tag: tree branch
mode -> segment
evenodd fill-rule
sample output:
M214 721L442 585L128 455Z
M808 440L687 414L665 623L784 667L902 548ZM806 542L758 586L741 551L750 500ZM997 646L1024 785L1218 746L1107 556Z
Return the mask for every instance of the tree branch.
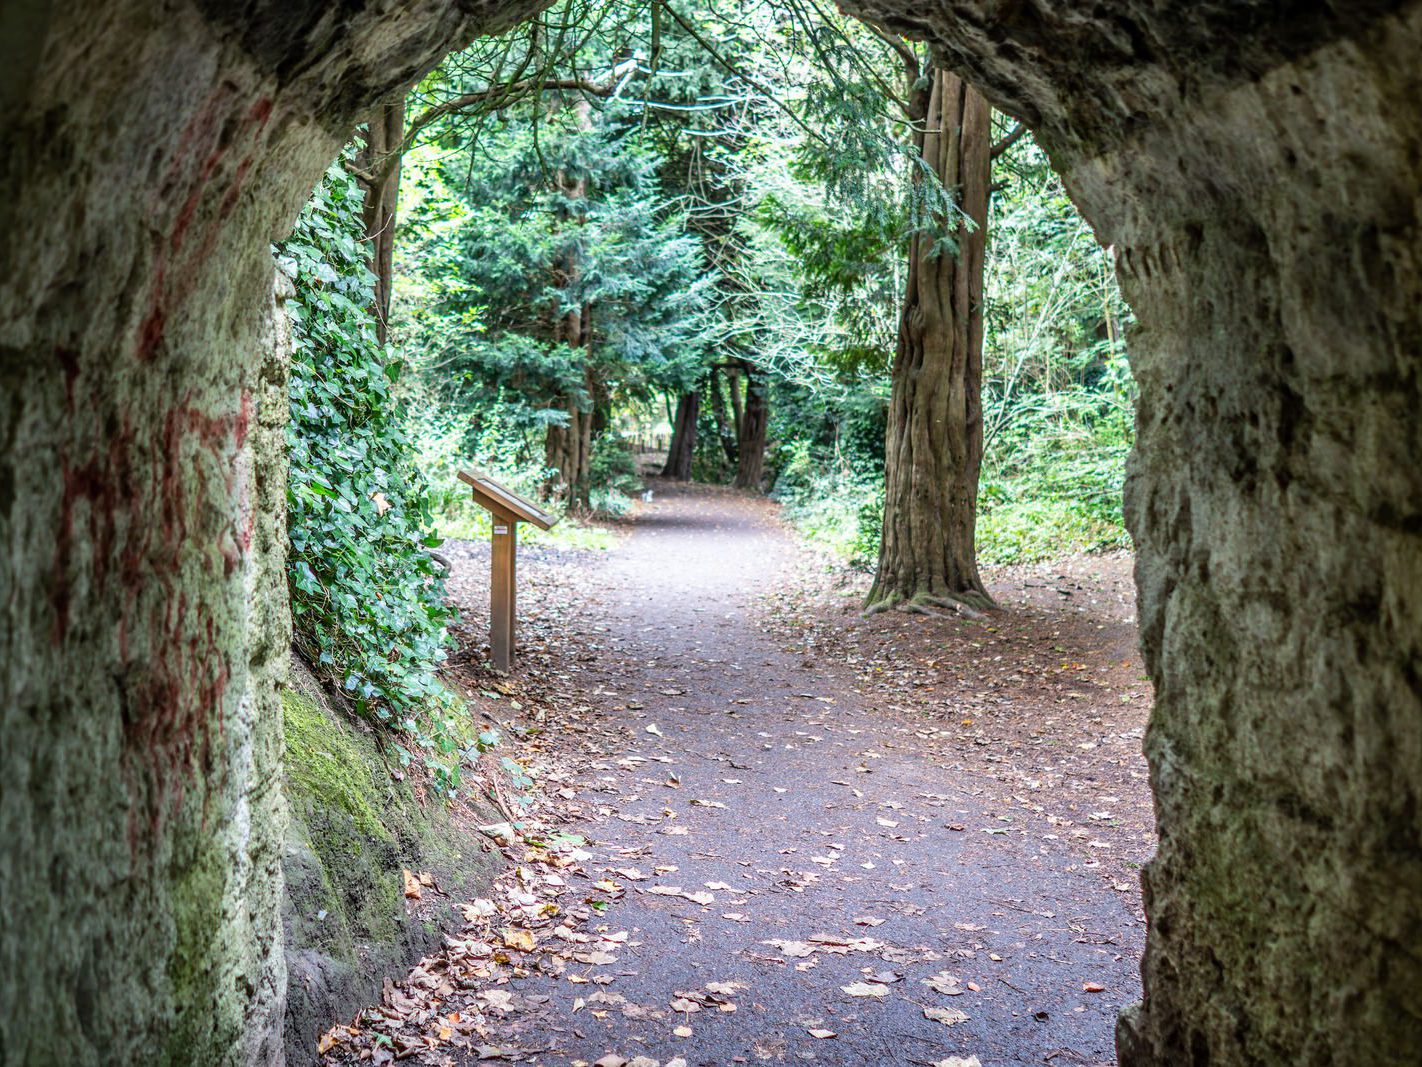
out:
M899 36L888 32L873 22L864 19L863 24L877 37L897 53L906 73L910 93L922 74L922 68L918 57L906 40Z
M785 114L805 133L813 139L823 144L826 140L802 120L769 89L761 82L743 71L722 55L717 48L713 45L694 28L668 3L663 3L662 7L669 16L720 65L730 74L740 78L763 95Z
M629 71L637 65L634 59L615 65L603 81L595 82L582 77L552 79L533 77L465 94L431 107L412 120L398 149L390 153L373 174L357 176L368 180L377 186L391 175L400 157L411 149L424 129L446 115L476 108L494 101L504 104L530 93L550 91L580 91L589 95L603 98L610 97L618 88Z
M1018 141L1028 132L1026 126L1019 121L1012 131L992 146L990 153L992 158L996 158Z

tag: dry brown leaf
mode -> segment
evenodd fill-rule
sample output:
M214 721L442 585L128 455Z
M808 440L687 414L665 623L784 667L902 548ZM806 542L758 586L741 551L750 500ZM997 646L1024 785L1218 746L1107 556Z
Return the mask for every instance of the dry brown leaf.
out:
M921 981L937 992L950 996L959 996L965 991L961 987L961 981L958 977L947 972L941 972Z
M506 928L502 935L505 946L509 948L531 953L535 947L536 943L533 933L529 930L522 928Z

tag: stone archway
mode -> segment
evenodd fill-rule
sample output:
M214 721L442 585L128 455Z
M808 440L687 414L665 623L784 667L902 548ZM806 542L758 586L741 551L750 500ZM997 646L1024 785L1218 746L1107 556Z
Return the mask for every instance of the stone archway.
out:
M1422 111L1422 3L1378 0L1347 10L1259 2L1065 5L855 0L852 5L938 43L950 63L1036 130L1117 261L1142 325L1132 347L1143 397L1127 506L1137 545L1143 639L1159 702L1148 740L1163 841L1145 881L1152 923L1145 965L1148 1001L1120 1027L1124 1063L1415 1062L1422 1046L1422 624ZM282 336L266 246L287 224L360 112L470 37L529 13L540 1L424 0L398 5L255 1L246 5L76 1L0 8L0 104L8 120L0 162L0 363L5 379L0 421L0 738L0 886L0 1041L17 1062L278 1062L283 980L277 912L281 829L275 700L287 635L282 576Z

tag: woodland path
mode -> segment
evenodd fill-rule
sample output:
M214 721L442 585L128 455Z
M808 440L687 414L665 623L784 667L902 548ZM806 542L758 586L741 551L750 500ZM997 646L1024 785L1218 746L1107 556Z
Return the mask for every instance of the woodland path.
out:
M608 1055L710 1066L740 1063L931 1064L976 1055L983 1065L1114 1063L1113 1026L1119 1007L1139 997L1140 928L1134 885L1109 887L1061 837L1009 831L986 815L977 773L929 759L900 717L868 705L853 671L822 650L812 659L767 623L798 561L794 541L766 502L723 491L662 486L622 542L595 562L580 564L579 586L599 592L560 616L566 639L579 644L578 705L562 728L574 769L566 793L580 819L567 827L587 838L589 880L608 872L629 890L599 917L607 930L629 934L615 962L519 979L508 986L537 1009L511 1015L499 1043L530 1050L526 1063L591 1064ZM649 892L654 886L712 895L711 903ZM671 1003L699 990L701 1011L676 1011Z

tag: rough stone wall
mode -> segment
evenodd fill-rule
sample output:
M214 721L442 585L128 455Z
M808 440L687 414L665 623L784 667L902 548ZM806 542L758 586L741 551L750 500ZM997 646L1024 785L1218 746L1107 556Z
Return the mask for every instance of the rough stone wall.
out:
M1162 837L1158 856L1143 875L1149 919L1144 1005L1125 1014L1117 1037L1122 1064L1410 1064L1422 1062L1422 315L1422 6L1415 2L1333 6L1271 3L1071 4L852 0L941 45L954 65L1036 129L1104 243L1115 247L1120 278L1141 322L1129 345L1142 396L1127 495L1128 519L1136 544L1142 642L1158 700L1146 741Z
M285 374L268 243L284 232L363 108L412 79L450 47L536 7L483 0L413 0L409 3L260 0L231 6L202 0L74 0L0 7L0 427L0 918L0 1059L7 1063L280 1063L284 989L279 914L282 834L279 689L289 647L283 564Z
M1138 545L1143 644L1159 698L1148 741L1163 836L1148 874L1147 1002L1120 1029L1124 1063L1346 1063L1422 1061L1422 869L1422 408L1421 3L1401 0L1335 5L1270 2L853 0L852 5L938 43L952 67L1035 128L1117 261L1142 325L1131 343L1143 399L1127 507ZM479 0L368 2L74 0L0 5L0 381L0 1045L7 1063L278 1062L282 982L276 932L276 686L283 660L276 387L260 375L272 278L265 245L282 232L359 112L468 34L537 5Z

